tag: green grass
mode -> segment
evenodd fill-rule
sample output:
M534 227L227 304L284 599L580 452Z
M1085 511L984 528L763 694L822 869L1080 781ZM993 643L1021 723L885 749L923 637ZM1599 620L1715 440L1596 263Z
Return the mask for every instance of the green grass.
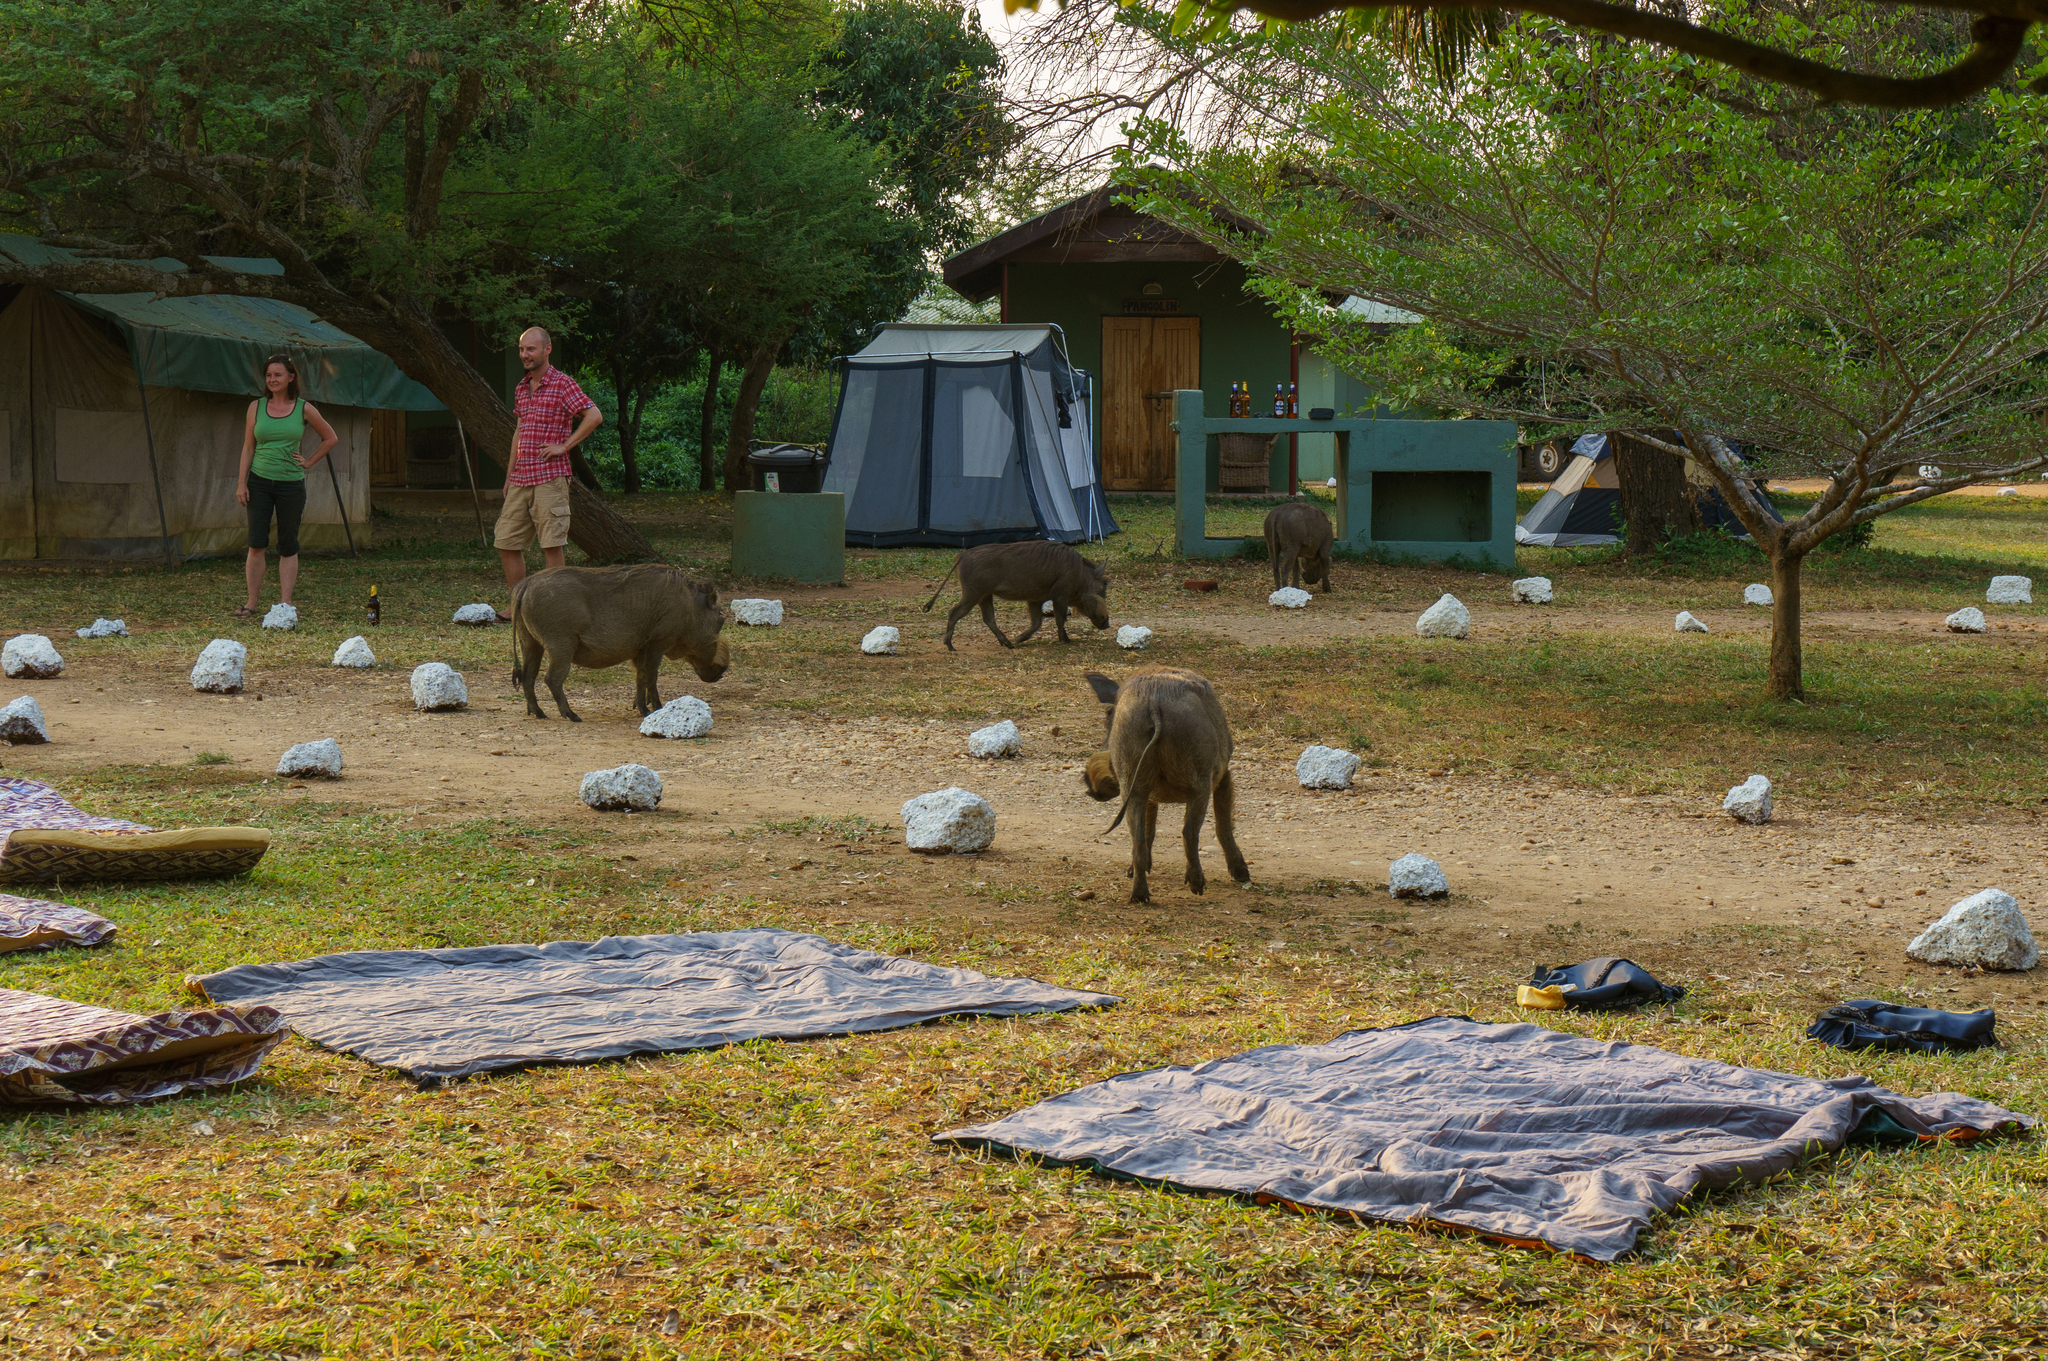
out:
M1332 884L1264 895L1242 927L1105 932L1074 902L1056 933L1010 929L1002 906L1066 893L1053 876L977 869L972 912L935 924L892 925L797 884L710 891L740 855L866 856L886 829L860 818L761 823L674 879L618 855L625 835L495 818L431 827L348 803L304 804L203 752L190 765L101 770L63 783L83 806L156 824L257 823L278 833L259 871L242 879L67 891L123 926L111 947L0 957L0 985L137 1011L180 1005L185 975L315 953L770 925L821 931L863 947L1123 994L1108 1012L1014 1022L966 1021L812 1044L762 1044L576 1069L536 1069L432 1091L294 1040L238 1090L133 1109L0 1116L0 1356L582 1358L927 1357L1944 1358L2032 1357L2048 1339L2048 1160L2038 1139L1848 1152L1761 1186L1703 1194L1652 1226L1638 1256L1608 1268L1423 1229L1372 1227L995 1160L930 1145L928 1137L1114 1073L1451 1012L1508 1020L1515 976L1434 959L1413 916ZM1244 648L1182 590L1164 502L1117 502L1129 532L1107 545L1117 615L1170 621L1145 661L1194 666L1215 678L1246 748L1325 738L1361 749L1379 770L1441 770L1616 790L1709 789L1758 767L1802 800L2007 820L2015 837L2038 836L2029 810L2048 788L2039 653L2032 640L1814 630L1806 706L1761 703L1761 645L1726 633L1673 646L1563 626L1487 632L1453 647L1406 636ZM1002 652L978 634L961 649L848 667L849 636L884 614L937 631L915 608L952 554L852 552L848 576L901 587L887 599L807 607L797 625L734 639L760 703L799 712L1075 722L1084 655L1052 645ZM446 623L455 605L503 596L496 567L458 516L379 515L371 557L307 561L302 633L260 639L258 685L310 689L376 580L390 604L374 643L394 677L419 660L501 667L507 638ZM1812 1003L1783 984L1704 982L1677 1007L1630 1016L1552 1015L1545 1025L1823 1078L1858 1070L1909 1095L1955 1089L2036 1113L2048 1098L2047 1023L2034 1011L2000 1015L2001 1048L1948 1058L1839 1054L1803 1039ZM1815 557L1812 608L1946 610L1980 597L1987 574L2036 564L2048 508L1952 498L1884 521L1872 549ZM2 623L43 632L125 614L136 638L64 641L173 682L213 635L259 639L236 619L239 563L6 577ZM1523 554L1521 570L1554 576L1568 605L1667 610L1732 599L1756 571L1745 549L1707 543L1635 563L1607 551ZM1401 620L1448 588L1475 602L1505 595L1500 574L1342 563L1338 594L1313 608ZM664 549L697 571L723 572L722 504L679 494L628 507ZM1354 956L1289 918L1296 898L1323 892L1401 942L1385 959ZM1701 946L1821 950L1837 942L1806 929L1707 925ZM1263 598L1261 563L1202 563L1228 603ZM1555 949L1587 955L1611 947L1559 926ZM1295 946L1264 948L1283 920Z
M238 1091L136 1109L10 1116L0 1127L10 1232L0 1243L0 1325L16 1355L441 1357L1166 1356L1684 1357L1720 1354L1954 1358L2031 1354L2048 1335L2041 1288L2048 1164L2034 1141L1850 1151L1759 1187L1706 1194L1650 1228L1640 1255L1608 1268L1431 1231L1385 1228L1131 1186L931 1146L929 1133L1001 1114L1106 1074L1454 1011L1506 1020L1512 981L1446 967L1150 937L905 930L835 919L830 933L864 946L1123 993L1126 1005L1101 1013L1012 1022L965 1021L814 1044L765 1043L578 1069L536 1069L431 1091L295 1041ZM801 908L687 895L620 871L603 845L543 823L482 822L422 831L376 813L264 804L251 782L159 769L106 774L69 791L112 813L169 820L260 816L285 834L257 873L239 881L117 888L72 895L124 922L118 945L6 960L5 984L140 1010L177 1004L184 974L329 950L820 922ZM1554 1016L1547 1025L1754 1065L1831 1077L1848 1061L1800 1038L1807 1016L1778 998L1708 983L1676 1008L1633 1016ZM1905 1092L1958 1089L2034 1110L2048 1094L2038 1021L2019 1020L2002 1049L1946 1059L1862 1056L1852 1066Z

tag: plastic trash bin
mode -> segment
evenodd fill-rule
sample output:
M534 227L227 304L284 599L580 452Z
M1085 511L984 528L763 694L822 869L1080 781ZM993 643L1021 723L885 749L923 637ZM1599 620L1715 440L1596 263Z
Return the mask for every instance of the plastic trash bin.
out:
M746 457L752 472L753 488L760 491L777 490L787 493L814 493L820 491L824 466L824 455L820 451L804 446L788 444L775 444L750 449ZM771 486L768 477L773 472L776 482Z

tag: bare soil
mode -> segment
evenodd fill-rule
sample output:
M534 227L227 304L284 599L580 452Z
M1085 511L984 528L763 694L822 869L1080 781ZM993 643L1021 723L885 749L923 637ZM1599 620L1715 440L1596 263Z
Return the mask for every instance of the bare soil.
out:
M1776 821L1759 829L1729 822L1712 798L1628 797L1469 776L1366 773L1352 792L1304 792L1292 776L1298 745L1242 737L1234 761L1240 839L1255 877L1249 889L1230 883L1206 829L1210 890L1197 898L1180 884L1177 821L1169 812L1155 853L1154 906L1126 905L1129 839L1082 790L1080 767L1101 736L1101 711L1077 684L1068 711L1026 727L1026 757L991 763L964 755L968 724L801 716L765 703L745 667L746 631L738 631L735 669L714 687L672 670L663 694L696 693L713 703L718 725L706 740L660 743L638 735L628 670L573 674L570 697L588 721L533 720L504 675L469 675L473 707L446 715L413 713L404 670L282 666L255 675L243 696L203 695L158 669L82 657L60 679L26 684L51 717L53 743L6 752L10 772L53 777L104 765L189 765L200 752L226 751L240 771L266 777L285 746L325 735L340 739L348 769L340 782L273 782L260 797L377 807L427 824L500 817L599 831L588 853L696 896L755 896L814 914L822 929L845 917L930 925L943 931L1068 935L1126 932L1263 946L1283 965L1290 950L1350 951L1463 970L1484 986L1505 988L1534 965L1626 954L1673 982L1719 979L1819 1003L1864 994L1860 980L1898 984L1942 1007L2048 1005L2048 979L1937 970L1908 961L1900 947L1951 902L1988 885L2043 902L2042 832L2028 821L1934 821L1781 803ZM981 857L934 859L910 854L895 837L843 838L820 828L852 814L895 826L903 799L956 782L987 797L999 814L997 847ZM1280 622L1253 612L1206 615L1204 626L1248 644L1409 629L1410 612L1354 612L1337 598ZM657 768L667 786L662 809L648 816L592 813L574 799L584 772L631 761ZM1384 889L1388 861L1414 850L1442 861L1455 891L1447 901L1394 902ZM888 662L950 685L964 662L914 638L910 655ZM806 604L851 599L860 587L784 592L792 629L847 627L803 617ZM1074 663L1117 671L1136 661L1082 626ZM1926 628L1919 616L1850 612L1813 621L1822 628ZM1728 608L1716 628L1762 630L1764 612ZM1646 633L1670 629L1663 613L1634 610L1625 626ZM1559 609L1540 618L1562 633L1580 616ZM877 599L906 600L902 584L874 588ZM803 833L769 828L817 818ZM993 646L963 633L963 650Z

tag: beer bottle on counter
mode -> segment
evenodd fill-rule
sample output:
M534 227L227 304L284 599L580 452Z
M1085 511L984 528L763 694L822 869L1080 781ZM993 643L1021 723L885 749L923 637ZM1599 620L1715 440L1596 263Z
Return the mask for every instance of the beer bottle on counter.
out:
M1284 418L1287 414L1287 401L1285 393L1285 385L1276 383L1272 414L1275 418Z
M378 591L378 585L374 582L370 589L370 594L366 611L368 625L377 626L381 621L381 602Z
M1291 419L1298 419L1298 403L1297 384L1289 383L1287 387L1286 416Z

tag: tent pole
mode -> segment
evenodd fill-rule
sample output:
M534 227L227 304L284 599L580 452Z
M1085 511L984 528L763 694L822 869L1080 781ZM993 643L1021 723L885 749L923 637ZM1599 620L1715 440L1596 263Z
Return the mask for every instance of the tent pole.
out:
M466 433L458 417L457 422L459 439L462 446L465 464L471 485L473 504L480 536L486 548L490 547L490 538L484 528L481 512L477 473L473 452L467 442Z
M331 454L326 461L329 468L331 480L343 522L352 558L359 558L359 554L353 540L352 529L347 515L345 502L334 466L334 459Z
M154 490L158 510L167 572L176 569L162 493L159 465L155 447L140 352L141 336L137 333L131 346L131 362L137 379L142 411L144 417L146 445L150 460Z

